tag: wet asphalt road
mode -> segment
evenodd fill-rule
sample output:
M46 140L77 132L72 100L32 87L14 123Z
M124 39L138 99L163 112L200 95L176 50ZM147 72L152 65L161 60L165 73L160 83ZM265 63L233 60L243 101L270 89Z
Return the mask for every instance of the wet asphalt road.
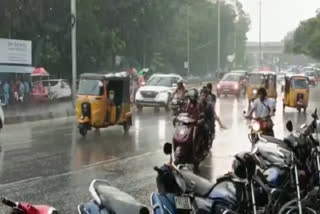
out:
M141 115L135 115L133 126L128 135L124 134L121 127L113 127L101 130L89 132L86 138L82 138L78 133L77 126L73 118L67 118L45 121L16 124L6 126L0 134L1 151L0 156L0 194L14 199L38 203L51 204L64 213L75 213L77 204L87 201L90 197L88 190L88 186L91 180L96 178L107 180L113 185L131 194L144 203L149 204L150 193L155 190L155 173L152 168L157 165L161 165L169 159L162 152L162 144L171 139L173 131L170 116L162 111L158 114L154 114L152 110L145 109ZM217 136L213 146L211 154L200 166L201 175L213 181L219 176L227 172L231 169L232 156L238 152L250 149L250 144L247 138L247 122L243 118L243 112L246 108L246 99L237 100L233 97L224 97L217 101L217 112L227 127L227 131L217 129ZM282 112L282 95L278 99L278 110L274 119L276 136L281 138L285 135L284 126L285 122L290 119L296 124L301 124L310 120L310 113L316 107L320 107L320 87L312 89L310 102L307 114L302 113L298 114L297 110L287 108L285 113ZM6 209L0 205L0 213L5 213Z

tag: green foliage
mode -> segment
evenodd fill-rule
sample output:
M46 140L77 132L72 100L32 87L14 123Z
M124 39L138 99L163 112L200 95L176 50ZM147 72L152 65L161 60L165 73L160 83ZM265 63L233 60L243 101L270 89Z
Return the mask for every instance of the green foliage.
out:
M185 75L184 63L187 59L187 24L189 18L190 46L190 57L191 73L200 75L206 72L216 70L217 60L217 5L207 0L89 0L77 0L77 56L78 72L96 72L100 70L116 70L128 67L135 67L139 69L143 67L150 67L159 72L176 72ZM7 37L15 39L33 40L33 62L35 66L44 66L51 74L67 78L71 78L71 42L70 33L71 29L70 0L52 0L48 1L36 0L1 0L0 5L0 37ZM221 65L225 66L227 56L235 52L237 64L244 63L244 58L246 38L246 34L249 30L250 20L243 10L240 2L236 2L235 6L228 5L221 0ZM122 61L120 66L114 64L116 56L122 56Z
M300 23L299 27L295 30L294 34L289 37L288 35L286 39L285 40L285 50L287 53L302 54L313 57L314 58L319 60L320 58L320 17L319 15L317 16L309 19Z

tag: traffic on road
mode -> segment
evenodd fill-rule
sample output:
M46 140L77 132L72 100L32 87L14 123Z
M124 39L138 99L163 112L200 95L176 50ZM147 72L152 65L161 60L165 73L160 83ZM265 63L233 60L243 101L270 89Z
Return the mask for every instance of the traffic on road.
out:
M304 204L310 200L317 183L317 169L310 169L317 166L317 154L313 148L317 148L317 109L320 99L317 95L320 91L319 87L300 89L299 93L308 93L303 96L308 106L305 112L294 109L283 108L287 96L285 91L281 94L281 86L276 87L279 96L275 98L261 97L266 90L249 87L250 81L244 80L246 90L258 90L250 108L246 95L239 97L223 95L219 98L214 95L216 91L209 91L206 85L193 87L177 78L176 82L169 84L166 93L179 91L180 87L184 93L173 93L184 100L178 112L168 112L173 108L155 111L156 106L142 110L137 107L131 107L132 116L131 129L123 129L118 126L100 126L93 122L92 131L82 135L81 130L81 121L85 121L84 116L88 115L88 119L99 118L106 122L113 117L115 122L121 120L120 114L109 110L113 105L110 95L119 93L117 85L109 81L109 88L104 88L103 80L123 78L110 75L84 75L81 80L78 94L79 102L85 102L88 106L79 103L77 121L73 117L43 121L6 125L1 132L1 167L0 172L2 184L0 188L1 195L7 196L2 202L15 209L25 209L25 205L18 203L10 203L10 199L33 202L37 204L47 204L44 208L66 212L83 212L90 209L92 214L102 206L109 212L127 213L133 209L132 213L151 212L158 213L165 212L174 213L181 209L193 210L195 205L200 210L242 213L272 212L277 214L279 210L298 209L317 210L316 204ZM223 127L211 125L210 115L214 122L216 114L223 123ZM104 109L103 116L95 117L92 111L96 108ZM98 106L98 102L100 97L105 107ZM270 197L277 202L273 204L266 200ZM272 194L272 190L280 191L277 196ZM92 198L87 204L89 192ZM262 85L267 80L261 77ZM117 201L122 196L125 200ZM295 90L289 88L290 94ZM84 93L88 92L93 99ZM260 76L265 77L265 71ZM262 98L265 104L260 104ZM300 172L305 176L300 178ZM249 108L250 112L244 112Z

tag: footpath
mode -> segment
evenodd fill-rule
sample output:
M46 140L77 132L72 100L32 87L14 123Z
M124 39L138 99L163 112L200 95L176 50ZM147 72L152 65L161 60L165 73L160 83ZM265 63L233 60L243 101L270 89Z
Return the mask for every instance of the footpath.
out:
M76 114L71 100L65 100L63 101L59 101L47 103L39 103L21 104L17 104L8 106L3 108L4 113L5 117L5 124L10 124L23 122L30 121L34 121L47 119L51 119L70 116Z
M2 107L5 115L5 124L10 124L23 122L32 121L51 119L72 116L75 114L75 109L73 105L71 100L65 100L61 101L57 101L45 103L41 103L19 104L11 105L7 107ZM189 83L187 89L194 88L200 89L206 82L201 83ZM215 88L215 83L213 83L213 88Z

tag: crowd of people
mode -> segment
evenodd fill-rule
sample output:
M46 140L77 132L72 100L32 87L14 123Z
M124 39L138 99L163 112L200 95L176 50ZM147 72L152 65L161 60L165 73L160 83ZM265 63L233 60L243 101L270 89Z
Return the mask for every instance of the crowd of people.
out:
M31 83L27 78L19 77L21 78L13 79L7 79L3 81L0 81L0 97L2 106L6 106L15 104L20 103L25 103L29 102L30 98L31 88Z

